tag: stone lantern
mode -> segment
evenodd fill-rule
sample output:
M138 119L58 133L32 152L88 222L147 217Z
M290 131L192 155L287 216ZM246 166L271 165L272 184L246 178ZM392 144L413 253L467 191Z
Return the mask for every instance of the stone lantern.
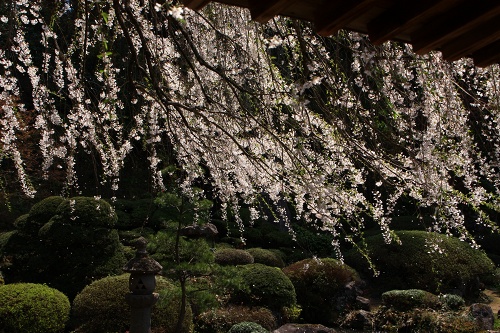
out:
M159 294L154 292L156 285L155 275L162 270L162 266L156 261L148 256L146 249L147 241L144 237L140 237L136 242L136 256L128 262L123 268L124 271L130 273L129 285L130 293L125 296L125 300L131 307L131 320L130 333L151 333L151 307L157 302Z

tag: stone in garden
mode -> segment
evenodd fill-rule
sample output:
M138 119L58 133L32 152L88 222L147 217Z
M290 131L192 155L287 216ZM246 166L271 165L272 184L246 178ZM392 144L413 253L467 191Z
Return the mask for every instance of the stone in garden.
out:
M361 296L357 296L356 299L355 304L356 308L363 310L369 311L370 309L370 300L367 298Z
M359 330L368 329L373 327L373 315L371 312L363 310L355 310L348 313L342 324L342 327L354 329Z
M475 320L478 325L480 330L492 330L494 323L494 315L491 307L485 304L479 303L475 303L470 306L470 313Z
M206 223L208 224L201 225L195 224L182 228L180 234L187 237L194 238L199 238L203 237L212 238L218 235L218 231L216 226L215 225L211 223Z

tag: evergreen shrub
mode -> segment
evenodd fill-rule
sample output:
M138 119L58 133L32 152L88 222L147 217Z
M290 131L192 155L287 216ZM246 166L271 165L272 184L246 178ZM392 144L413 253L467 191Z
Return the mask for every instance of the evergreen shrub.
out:
M40 228L52 218L56 213L59 206L65 199L59 196L50 196L46 198L33 205L30 210L26 219L25 223L20 223L23 221L17 221L18 226L19 225L18 229L25 233L37 235Z
M0 332L46 333L52 333L63 332L70 313L70 304L68 298L61 292L45 285L28 283L17 283L0 286Z
M478 295L480 286L479 280L486 278L490 279L494 274L495 266L483 251L473 248L467 243L453 237L448 237L444 235L422 231L395 231L396 236L400 239L401 244L394 242L386 245L381 234L365 238L368 250L368 254L380 274L377 278L373 278L373 273L369 271L366 261L359 253L354 250L346 254L345 261L359 271L365 273L366 279L372 279L372 283L381 282L384 290L399 289L422 289L435 294L446 293L459 293L466 298L472 298Z
M420 308L439 309L441 306L441 302L438 296L426 291L418 289L411 289L407 290L393 290L382 293L382 300L385 305L393 308L399 311L407 311L416 308Z
M283 268L285 265L283 259L275 252L267 249L257 248L250 248L245 251L250 253L254 259L254 263L258 263L263 264L269 266Z
M252 322L242 322L232 326L228 332L229 333L268 333L269 331L264 328L260 325L256 323Z
M39 270L43 271L43 277L49 284L66 293L71 299L88 284L92 281L103 277L120 273L123 266L126 262L123 246L120 242L117 231L113 228L117 218L109 203L103 200L90 197L75 197L63 201L59 206L56 213L39 231L39 235L42 241L44 257L41 261Z
M441 302L446 310L458 310L462 308L465 304L465 301L461 296L453 294L445 294L439 296Z
M352 289L345 289L348 284L360 285L361 281L356 271L351 267L331 258L324 258L322 259L305 259L285 267L283 271L291 280L295 288L297 295L297 302L302 307L301 318L307 322L329 325L335 324L337 319L341 313L347 311L354 306L356 294L349 291Z
M243 266L239 269L239 273L245 284L245 288L242 288L234 294L232 302L237 304L241 302L246 305L264 306L274 311L281 311L285 308L290 308L296 306L296 293L293 285L289 278L285 275L281 269L260 264L249 264Z
M93 282L82 290L75 298L73 302L72 313L72 325L80 332L96 333L119 332L124 332L128 330L130 323L130 307L125 301L125 296L129 291L129 278L130 274L124 274L117 276L107 277ZM157 332L162 332L173 333L178 316L180 307L180 301L179 292L172 282L162 277L157 277L156 290L161 296L157 303L153 308L152 315L152 327ZM192 327L192 319L190 310L188 308L183 326L182 333L190 332Z
M254 259L250 253L244 250L231 248L224 248L216 251L214 259L216 264L223 265L242 265L254 263Z
M223 308L210 310L203 313L198 316L195 322L195 331L201 333L226 333L235 324L243 322L253 322L258 324L269 331L277 328L277 324L276 319L270 310L264 307L232 306Z

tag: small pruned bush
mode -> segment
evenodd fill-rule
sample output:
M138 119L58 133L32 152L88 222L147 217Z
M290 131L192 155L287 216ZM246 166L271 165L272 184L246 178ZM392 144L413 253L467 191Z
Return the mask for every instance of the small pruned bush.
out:
M465 305L465 301L461 296L453 294L443 294L445 295L440 295L439 298L444 308L444 309L451 310L455 310L453 311L459 310Z
M239 273L243 278L246 288L243 288L234 294L233 302L259 306L264 306L275 311L280 311L285 307L290 308L296 304L296 293L293 285L289 278L285 275L281 269L260 264L251 264L240 267Z
M68 298L61 292L45 285L29 283L17 283L0 286L0 332L46 333L52 333L63 332L70 313L70 304Z
M382 300L386 306L388 306L400 311L405 311L410 310L416 308L424 308L437 309L441 307L441 303L439 297L429 292L423 290L417 289L410 289L408 290L394 290L388 291L382 294Z
M277 328L277 323L275 317L269 309L262 307L231 306L224 308L216 309L205 312L199 315L195 323L195 331L201 333L226 333L235 324L243 322L250 322L257 323L268 331L272 330Z
M124 274L117 276L107 277L93 282L82 290L76 297L73 302L73 308L72 325L80 332L96 333L119 332L124 332L128 330L130 322L130 307L125 301L124 297L129 291L129 278L130 274ZM180 300L177 289L170 280L160 277L156 277L156 292L160 293L160 298L157 303L153 308L152 315L152 327L157 332L164 332L173 333L179 312L180 306ZM190 332L192 327L192 322L191 313L188 309L183 327L182 333Z
M216 251L214 260L217 264L222 265L244 265L253 263L254 259L250 253L244 250L231 248L224 248Z
M382 306L374 313L373 320L373 330L384 332L413 332L446 333L476 333L481 331L473 317L461 312L455 312L437 311L430 309L416 309L402 312L392 308Z
M254 263L258 263L263 264L269 266L283 268L285 264L282 258L275 252L267 249L257 248L250 248L246 250L252 255L254 259Z
M331 258L324 258L322 259L306 259L297 262L284 268L283 271L291 280L295 288L297 295L297 301L302 308L301 316L304 321L329 325L335 324L339 315L353 308L356 301L356 296L355 289L348 286L356 286L362 283L356 271L351 267Z
M228 333L268 333L269 331L264 328L260 325L256 323L252 322L242 322L232 326Z
M50 196L46 198L33 205L28 214L25 221L17 221L20 230L23 232L36 235L41 227L49 221L56 213L59 206L65 199L59 196Z

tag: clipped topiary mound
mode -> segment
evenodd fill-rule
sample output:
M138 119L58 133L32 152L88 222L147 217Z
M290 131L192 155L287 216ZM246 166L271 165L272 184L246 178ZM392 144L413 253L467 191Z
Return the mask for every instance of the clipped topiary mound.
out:
M58 289L64 291L71 299L88 284L93 280L112 275L119 274L126 261L123 247L119 240L118 234L115 229L111 229L115 223L117 218L111 207L106 201L89 197L75 197L63 201L59 206L56 214L38 231L43 244L44 257L40 267L47 282Z
M331 258L326 258L322 259L306 259L295 263L284 268L283 271L291 280L295 288L297 295L297 300L302 309L301 317L307 322L328 325L336 324L339 315L353 308L358 292L356 287L361 281L356 271L351 267Z
M113 228L117 221L117 216L109 203L101 199L90 197L72 197L60 203L56 212L57 220L76 225L89 226L94 227Z
M46 333L52 333L63 332L70 313L70 304L68 298L62 293L57 290L44 285L28 283L19 283L0 286L0 332Z
M254 263L258 263L263 264L269 266L282 268L286 265L285 264L282 258L274 252L270 250L259 248L251 248L246 250L247 252L251 254L254 259Z
M439 297L429 292L423 290L417 289L411 289L407 290L394 290L388 291L382 294L382 300L385 305L393 308L399 311L407 311L416 308L421 308L438 309L441 307L441 303Z
M59 206L65 199L59 196L50 196L40 201L32 206L27 217L25 222L21 224L18 222L21 231L26 233L35 235L38 234L38 230L53 217L56 213Z
M239 290L234 294L233 303L242 303L248 305L264 306L275 311L280 311L284 308L290 308L296 305L296 295L294 286L288 277L283 273L281 269L260 264L251 264L240 267L239 273L243 278L246 287Z
M208 311L199 315L196 321L196 327L195 331L201 333L226 333L234 325L243 322L251 322L256 323L268 331L272 330L277 328L277 323L275 317L269 309L261 307L231 306L229 307Z
M123 274L118 276L108 277L95 281L83 289L75 298L73 302L72 313L72 324L80 332L96 333L117 332L124 332L128 330L130 323L130 307L125 301L125 296L129 291L129 278L130 274ZM153 308L152 315L152 327L157 332L162 332L173 333L179 312L180 306L180 299L173 283L166 279L157 276L156 292L160 293L160 299ZM186 333L191 331L192 323L191 313L188 307L182 332Z
M422 231L395 231L401 241L401 245L396 243L386 244L380 234L365 239L368 249L368 253L380 275L374 282L384 282L384 290L397 289L422 289L436 294L443 293L459 293L465 297L475 297L479 292L480 286L479 282L481 278L491 276L494 272L494 265L484 252L472 248L469 244L458 239L439 234ZM372 274L368 271L366 262L358 252L347 253L345 260L360 271L365 271L367 278L372 278Z
M440 295L439 297L444 309L454 311L459 310L465 305L465 301L461 296L453 294L443 294L445 295Z
M250 253L244 250L239 249L227 248L216 250L214 259L217 264L222 265L244 265L253 263L254 259Z
M260 325L256 323L252 322L242 322L232 326L228 333L268 333L269 331L264 328Z

